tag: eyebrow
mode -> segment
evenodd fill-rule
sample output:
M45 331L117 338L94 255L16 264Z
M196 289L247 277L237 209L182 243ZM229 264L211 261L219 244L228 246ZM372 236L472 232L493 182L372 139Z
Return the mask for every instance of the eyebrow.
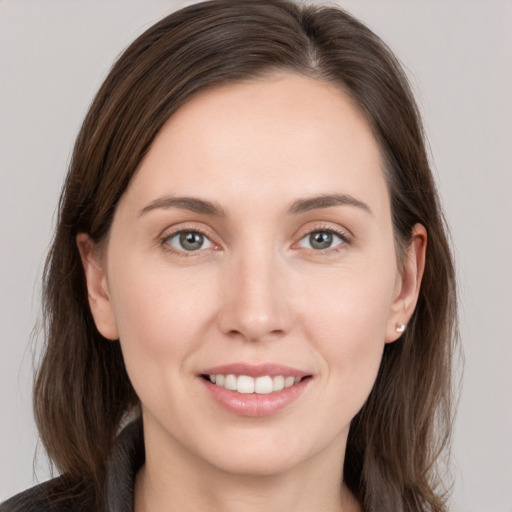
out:
M193 197L185 197L166 196L157 199L151 202L139 212L139 217L155 209L162 209L175 208L187 210L197 213L220 217L225 217L226 215L221 206L213 202Z
M160 209L177 208L211 216L222 217L226 217L226 213L219 204L207 200L191 197L187 197L165 196L154 200L147 205L139 212L139 217L156 209ZM317 209L321 209L336 206L352 206L363 210L372 214L370 207L365 203L348 194L321 194L315 196L297 199L290 204L286 210L286 214L291 215L296 215Z
M360 200L348 194L321 194L315 196L297 199L290 204L287 209L287 213L295 215L313 210L326 208L336 206L352 206L364 210L372 215L372 211L368 205Z

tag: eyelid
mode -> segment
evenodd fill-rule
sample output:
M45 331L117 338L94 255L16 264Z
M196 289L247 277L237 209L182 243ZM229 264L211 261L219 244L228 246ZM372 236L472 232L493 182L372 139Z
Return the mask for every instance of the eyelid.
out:
M219 244L214 241L211 233L201 227L193 225L183 225L183 226L164 229L158 236L159 244L167 251L174 254L187 257L200 254L213 248L214 250L219 248ZM190 232L202 234L212 245L210 247L193 251L181 250L167 243L168 240L182 233L192 233Z
M161 232L158 236L159 244L163 246L169 252L183 256L189 256L198 255L208 250L218 250L222 247L215 241L215 237L209 230L197 225L186 224L178 227L168 227ZM315 225L303 232L296 242L292 244L293 249L301 240L315 232L326 232L331 233L339 237L344 242L333 247L322 250L318 249L298 247L309 251L315 254L321 254L334 253L351 244L354 236L351 231L346 228L336 227L323 222ZM167 240L183 232L194 232L199 233L208 239L212 246L204 249L200 249L193 251L180 250L166 243Z
M348 241L352 240L354 236L352 232L348 228L344 227L324 221L317 222L307 223L313 226L307 228L302 236L318 231L326 231L335 233L339 235Z
M321 232L325 232L330 233L340 238L342 242L336 246L322 250L318 249L299 247L299 248L308 250L316 254L326 254L330 252L337 252L353 242L353 234L348 230L323 223L314 226L303 233L294 244L294 246L307 237L314 233Z

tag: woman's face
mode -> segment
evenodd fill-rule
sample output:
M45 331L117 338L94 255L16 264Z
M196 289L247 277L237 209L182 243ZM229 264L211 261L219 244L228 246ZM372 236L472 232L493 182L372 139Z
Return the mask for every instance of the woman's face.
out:
M99 330L110 339L119 337L129 376L142 403L148 458L169 455L227 471L246 474L272 474L305 464L342 460L350 422L363 405L375 381L385 343L396 340L395 322L406 322L408 285L404 287L404 274L397 267L389 200L380 151L367 122L347 97L334 86L298 75L282 74L255 81L220 87L197 95L171 117L156 138L119 203L105 251L91 264L86 237L78 238L86 270L91 305Z

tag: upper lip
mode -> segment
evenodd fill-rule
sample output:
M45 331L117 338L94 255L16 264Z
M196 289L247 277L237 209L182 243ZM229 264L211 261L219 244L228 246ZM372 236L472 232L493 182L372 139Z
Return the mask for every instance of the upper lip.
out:
M251 364L239 362L237 363L226 364L208 368L200 372L200 374L207 375L227 375L231 374L236 375L244 375L253 377L268 376L272 377L281 375L286 376L290 376L302 378L311 374L302 370L292 367L284 365L272 363L256 364Z

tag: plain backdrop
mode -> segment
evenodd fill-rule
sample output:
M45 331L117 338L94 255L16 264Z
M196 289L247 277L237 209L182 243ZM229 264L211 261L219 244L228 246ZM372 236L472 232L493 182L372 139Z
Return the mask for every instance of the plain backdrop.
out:
M454 241L460 289L461 331L465 357L463 386L454 436L454 472L456 480L451 508L455 512L512 512L512 220L512 2L503 0L342 0L337 2L365 22L389 44L406 68L423 114L430 142L432 160ZM0 501L50 475L42 449L33 463L38 441L31 410L32 350L29 337L39 315L40 274L51 235L59 192L77 131L93 96L116 56L142 31L164 15L188 3L169 0L0 0Z

